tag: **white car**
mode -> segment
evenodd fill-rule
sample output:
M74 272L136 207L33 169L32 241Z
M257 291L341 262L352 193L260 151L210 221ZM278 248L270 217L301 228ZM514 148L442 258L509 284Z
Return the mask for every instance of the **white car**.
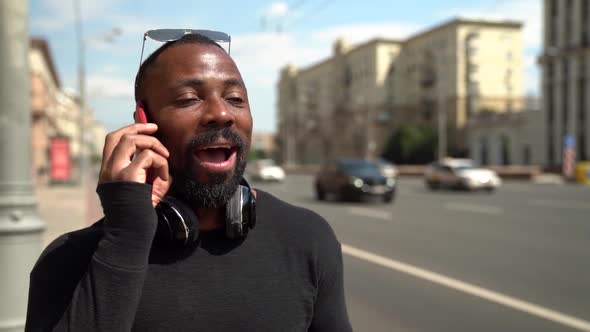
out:
M455 159L447 158L441 162L437 162L429 165L425 172L425 183L427 187L434 190L442 187L447 188L473 190L482 189L492 191L498 188L501 184L501 180L495 171L487 169L476 167L472 161L468 159Z
M254 160L248 163L247 169L247 173L253 181L273 181L282 182L285 178L285 173L283 169L279 166L271 159L262 159L260 160Z

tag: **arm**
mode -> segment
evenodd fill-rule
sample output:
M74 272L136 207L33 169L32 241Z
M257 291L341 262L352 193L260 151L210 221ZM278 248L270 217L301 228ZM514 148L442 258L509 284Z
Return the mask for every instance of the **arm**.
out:
M129 182L113 182L99 185L97 190L101 199L106 217L103 224L102 236L72 234L51 245L37 263L31 275L26 331L81 331L85 330L102 331L130 331L132 326L141 295L148 264L149 253L156 226L156 218L150 197L152 187L144 184Z
M154 208L167 191L170 184L167 159L170 153L152 134L158 129L155 124L133 124L107 135L104 150L97 191L100 197L105 216L102 234L90 249L84 238L68 238L62 245L56 244L44 253L31 274L29 308L26 331L52 330L63 331L129 331L133 324L147 270L150 248L157 226L157 219ZM152 185L146 184L149 170L157 178L149 180Z
M310 326L309 331L352 331L347 312L344 293L343 278L343 267L341 247L332 230L330 228L329 238L323 240L318 253L318 270L319 274L317 295L314 307L314 316Z

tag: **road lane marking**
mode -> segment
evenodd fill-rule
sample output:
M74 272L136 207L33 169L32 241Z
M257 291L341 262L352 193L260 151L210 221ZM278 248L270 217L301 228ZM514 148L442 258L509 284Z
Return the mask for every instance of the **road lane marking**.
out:
M344 244L342 244L342 252L350 256L393 270L400 272L440 285L483 299L535 316L582 331L590 331L590 322L550 309L497 292L436 273L405 263L391 259Z
M498 215L503 213L503 209L499 207L486 205L477 205L468 203L452 202L445 203L445 208L449 210L459 211L466 212L470 212L486 214L494 215Z
M588 202L569 200L554 200L541 199L529 201L529 205L533 206L542 207L558 208L567 209L573 209L590 210L590 203Z
M392 215L390 212L373 209L356 207L351 207L346 210L350 213L361 216L366 217L374 218L384 220L392 220Z

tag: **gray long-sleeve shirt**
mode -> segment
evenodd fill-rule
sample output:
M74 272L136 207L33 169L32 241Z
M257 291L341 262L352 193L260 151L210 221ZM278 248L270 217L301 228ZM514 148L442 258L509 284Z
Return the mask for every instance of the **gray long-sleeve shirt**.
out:
M326 331L350 331L343 290L342 261L340 246L331 228L320 216L308 210L292 206L262 191L257 190L257 225L244 240L230 240L224 237L224 230L201 233L198 244L190 254L181 257L153 249L151 245L157 222L150 198L151 186L142 184L123 182L101 184L97 189L107 218L91 227L63 235L48 246L32 270L26 331Z

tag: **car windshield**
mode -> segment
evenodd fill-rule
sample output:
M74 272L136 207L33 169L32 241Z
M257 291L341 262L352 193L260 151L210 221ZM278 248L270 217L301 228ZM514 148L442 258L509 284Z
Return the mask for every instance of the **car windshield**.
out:
M350 160L348 161L342 161L341 164L344 170L348 172L352 172L356 173L361 172L365 173L366 172L378 172L379 170L378 165L365 161L354 161Z

